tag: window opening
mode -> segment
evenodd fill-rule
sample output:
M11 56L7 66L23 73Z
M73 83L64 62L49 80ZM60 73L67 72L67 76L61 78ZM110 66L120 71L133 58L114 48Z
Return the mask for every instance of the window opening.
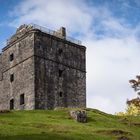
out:
M64 50L60 49L58 50L59 54L60 55L61 55L63 51Z
M14 74L11 74L10 77L10 82L13 82L14 80Z
M60 91L59 96L62 97L63 95L62 91L61 93Z
M10 61L13 61L14 59L14 54L13 53L9 55L11 56L9 57Z
M59 77L62 77L63 70L60 70L59 68Z
M10 110L13 110L14 108L14 99L11 99L10 102Z
M20 105L23 105L24 103L24 94L21 94L20 97Z

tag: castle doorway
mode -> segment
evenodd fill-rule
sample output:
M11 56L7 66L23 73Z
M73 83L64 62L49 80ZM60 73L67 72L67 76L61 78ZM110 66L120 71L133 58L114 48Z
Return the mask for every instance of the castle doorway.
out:
M13 110L14 108L14 99L11 99L10 102L10 110Z

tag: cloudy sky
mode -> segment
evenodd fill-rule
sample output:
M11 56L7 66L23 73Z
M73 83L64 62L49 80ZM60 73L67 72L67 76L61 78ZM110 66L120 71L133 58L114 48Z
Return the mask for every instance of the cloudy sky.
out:
M140 74L140 0L0 0L0 48L5 46L6 39L8 39L11 34L13 34L18 26L25 23L33 23L55 30L62 26L66 27L68 36L71 36L82 41L82 44L87 47L87 106L92 108L96 108L109 113L114 113L120 111L124 111L126 106L125 107L126 98L130 99L136 97L136 93L132 90L127 80L133 79L137 74Z

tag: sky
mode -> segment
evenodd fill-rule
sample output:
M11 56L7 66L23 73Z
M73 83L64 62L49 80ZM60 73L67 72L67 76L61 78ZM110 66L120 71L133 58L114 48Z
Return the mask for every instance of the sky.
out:
M128 80L135 78L135 76L140 74L140 6L140 0L0 0L0 48L2 48L6 45L6 41L16 30L21 24L25 24L34 23L47 28L54 30L58 29L62 26L66 27L67 31L67 35L77 39L81 40L83 45L87 47L86 54L87 88L87 107L94 108L107 112L112 114L116 112L125 111L127 99L135 98L137 95L130 86Z

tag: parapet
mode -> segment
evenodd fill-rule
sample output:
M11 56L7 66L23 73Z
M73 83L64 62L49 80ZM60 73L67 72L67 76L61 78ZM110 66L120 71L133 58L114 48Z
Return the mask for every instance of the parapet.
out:
M74 39L70 37L66 36L66 29L63 27L62 26L59 30L55 31L45 28L35 24L31 24L27 25L28 24L25 24L21 25L18 29L17 27L16 33L12 36L11 37L11 38L7 40L7 45L8 45L13 42L20 38L22 36L26 33L30 31L31 30L36 29L48 34L53 35L51 36L55 36L57 37L68 41L74 43L78 45L81 45L82 44L81 41Z
M32 29L33 29L33 26L32 25L28 25L24 24L22 25L18 28L17 29L15 34L11 36L11 38L7 40L7 45L8 45L18 39L22 36L27 32Z

